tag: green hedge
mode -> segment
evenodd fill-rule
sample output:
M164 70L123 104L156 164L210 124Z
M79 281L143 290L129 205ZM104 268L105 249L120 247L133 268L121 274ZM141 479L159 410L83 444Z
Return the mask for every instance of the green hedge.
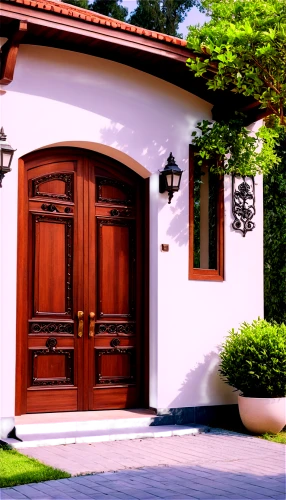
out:
M277 149L282 161L279 165L274 166L270 173L264 176L264 294L265 318L269 321L273 320L279 323L283 322L286 323L286 131L280 129L281 142Z
M272 324L264 320L259 319L254 321L250 324L244 322L240 327L238 331L232 329L223 344L220 354L221 362L219 371L224 381L247 397L268 398L285 397L286 363L285 365L286 353L286 325Z

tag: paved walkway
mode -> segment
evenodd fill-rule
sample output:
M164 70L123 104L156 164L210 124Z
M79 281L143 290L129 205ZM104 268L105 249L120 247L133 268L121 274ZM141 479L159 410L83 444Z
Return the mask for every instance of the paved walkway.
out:
M274 499L285 500L285 446L252 437L220 430L212 430L211 433L192 436L86 444L76 444L20 450L21 452L39 459L46 463L63 469L73 474L95 474L54 481L19 486L0 490L0 499L85 499L104 500L191 499L214 500L218 499L257 500Z

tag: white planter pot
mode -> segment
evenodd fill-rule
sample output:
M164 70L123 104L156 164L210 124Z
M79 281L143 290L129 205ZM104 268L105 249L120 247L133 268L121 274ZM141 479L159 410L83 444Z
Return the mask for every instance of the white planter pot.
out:
M255 398L240 396L238 396L239 414L244 425L251 433L260 434L266 433L275 434L281 431L286 424L286 398Z

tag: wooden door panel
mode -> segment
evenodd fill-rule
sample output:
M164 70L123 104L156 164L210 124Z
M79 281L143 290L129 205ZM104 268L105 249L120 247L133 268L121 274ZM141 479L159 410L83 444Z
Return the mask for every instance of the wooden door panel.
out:
M129 185L121 181L115 179L109 178L105 178L97 177L97 190L96 201L98 204L102 203L106 204L106 203L114 205L131 205L133 201L132 190Z
M103 386L97 390L93 392L93 399L92 404L93 408L97 410L112 409L119 409L138 408L138 404L140 404L140 400L138 400L138 389L134 386L118 387L114 386L111 388L107 388Z
M36 350L32 351L32 375L31 386L60 385L73 385L73 350L58 350L54 352L49 352L46 350Z
M134 348L115 348L103 349L95 348L95 371L96 375L94 385L113 384L134 384L136 375L135 370L136 361Z
M78 410L78 393L76 388L60 388L54 389L43 388L39 389L35 388L30 388L27 392L27 413L34 413L74 411Z
M68 172L69 170L73 170L75 166L74 162L61 162L61 163L52 164L53 172L45 175L42 175L32 180L30 184L30 197L46 197L58 200L67 201L73 201L74 185L74 176L72 172ZM63 169L68 171L66 172L62 172ZM57 172L58 168L62 171ZM52 168L50 164L48 168Z
M133 261L135 254L133 227L133 221L119 220L114 219L98 219L97 222L99 229L97 254L98 264L98 275L99 281L98 286L99 318L110 317L131 317L134 310L134 279L132 275Z
M73 266L72 255L73 219L66 217L62 217L41 215L33 216L34 238L34 316L41 315L58 315L71 316L72 308L72 272Z

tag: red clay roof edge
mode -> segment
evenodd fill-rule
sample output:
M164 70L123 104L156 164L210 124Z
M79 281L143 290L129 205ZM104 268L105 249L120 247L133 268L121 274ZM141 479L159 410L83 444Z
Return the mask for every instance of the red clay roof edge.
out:
M9 0L9 3L21 4L31 8L54 12L54 13L75 18L82 21L98 24L114 29L118 29L124 31L128 31L134 34L150 38L154 38L164 42L185 47L187 46L187 41L176 37L132 25L104 15L95 12L62 2L51 0Z

